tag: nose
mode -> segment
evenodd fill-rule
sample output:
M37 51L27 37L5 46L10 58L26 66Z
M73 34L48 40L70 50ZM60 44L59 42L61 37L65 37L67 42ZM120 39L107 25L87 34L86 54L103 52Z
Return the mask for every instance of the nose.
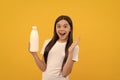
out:
M64 30L64 27L60 27L60 30Z

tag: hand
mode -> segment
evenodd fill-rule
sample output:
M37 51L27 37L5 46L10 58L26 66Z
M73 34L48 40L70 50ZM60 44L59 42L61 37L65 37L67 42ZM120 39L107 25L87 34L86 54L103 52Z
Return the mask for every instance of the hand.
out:
M28 50L32 55L36 55L38 53L36 52L31 52L30 49L30 41L28 45Z
M77 46L80 41L80 38L76 39L78 40L73 41L73 42L69 48L68 51L71 52L74 50L75 46Z

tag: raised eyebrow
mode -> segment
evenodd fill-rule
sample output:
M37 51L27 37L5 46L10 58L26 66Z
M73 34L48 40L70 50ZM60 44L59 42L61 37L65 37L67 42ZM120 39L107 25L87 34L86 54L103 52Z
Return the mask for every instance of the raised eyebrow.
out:
M70 25L66 23L66 24L63 25Z
M55 25L57 26L61 25L59 24L59 23Z

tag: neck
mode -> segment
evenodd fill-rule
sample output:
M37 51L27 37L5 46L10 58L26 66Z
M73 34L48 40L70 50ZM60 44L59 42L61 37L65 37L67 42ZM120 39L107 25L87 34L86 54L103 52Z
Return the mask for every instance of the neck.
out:
M68 39L61 40L63 39L58 39L59 42L66 42L67 40Z

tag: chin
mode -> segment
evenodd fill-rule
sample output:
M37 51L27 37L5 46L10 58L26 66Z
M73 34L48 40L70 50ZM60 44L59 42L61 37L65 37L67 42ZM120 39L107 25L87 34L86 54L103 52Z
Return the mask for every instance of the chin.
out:
M67 40L67 38L65 37L59 37L60 40Z

